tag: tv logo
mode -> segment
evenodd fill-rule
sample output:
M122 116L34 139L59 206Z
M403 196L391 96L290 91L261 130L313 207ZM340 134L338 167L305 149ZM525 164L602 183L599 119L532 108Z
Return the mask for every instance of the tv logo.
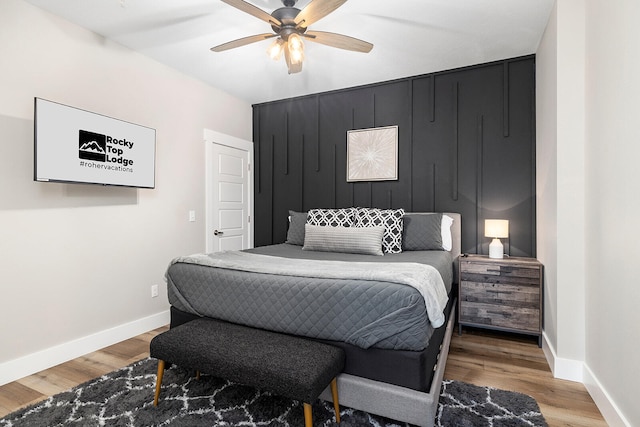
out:
M106 137L105 135L83 130L79 130L79 158L81 159L106 162Z

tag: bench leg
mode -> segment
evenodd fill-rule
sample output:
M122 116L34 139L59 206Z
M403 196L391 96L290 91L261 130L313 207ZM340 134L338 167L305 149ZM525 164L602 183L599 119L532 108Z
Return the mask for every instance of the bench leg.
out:
M337 381L337 377L331 381L330 385L332 396L332 398L334 405L335 414L337 423L340 423L340 412L338 396Z
M311 404L305 403L303 403L304 408L305 426L306 427L313 427L312 414L312 408Z
M158 364L157 379L154 400L154 406L157 406L159 398L164 371L165 365L165 361L163 360L158 360Z

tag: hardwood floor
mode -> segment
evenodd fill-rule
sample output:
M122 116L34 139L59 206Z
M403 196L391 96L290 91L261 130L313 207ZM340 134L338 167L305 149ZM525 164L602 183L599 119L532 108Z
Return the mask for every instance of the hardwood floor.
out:
M532 337L468 328L464 328L461 337L455 330L452 339L444 377L448 379L459 380L478 385L490 386L522 393L532 396L536 399L546 420L550 427L563 426L606 427L607 424L582 383L554 379L543 352L537 345L537 337Z
M0 417L20 408L42 400L49 396L53 395L127 365L148 356L149 352L149 343L154 336L169 328L162 327L100 350L10 383L0 387Z
M541 349L536 346L538 339L466 328L461 336L454 332L444 378L459 380L479 385L485 385L528 394L537 400L550 427L567 426L599 427L607 425L585 388L582 384L554 379ZM168 328L164 327L149 332L0 387L0 417L20 408L44 399L49 396L61 392L81 383L127 365L148 356L149 342L157 334Z

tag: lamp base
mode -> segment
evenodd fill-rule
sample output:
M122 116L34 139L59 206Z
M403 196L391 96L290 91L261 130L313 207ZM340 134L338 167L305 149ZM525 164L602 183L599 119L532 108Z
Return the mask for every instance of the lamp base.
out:
M494 238L490 244L489 247L489 258L500 259L502 259L504 254L504 250L503 245L500 240L501 239L495 238Z

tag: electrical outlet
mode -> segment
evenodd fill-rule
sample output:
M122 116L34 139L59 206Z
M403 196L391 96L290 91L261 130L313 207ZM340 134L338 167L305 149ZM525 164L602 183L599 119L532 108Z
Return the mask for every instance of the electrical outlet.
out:
M159 288L157 284L151 286L151 297L153 298L158 297L159 293Z

